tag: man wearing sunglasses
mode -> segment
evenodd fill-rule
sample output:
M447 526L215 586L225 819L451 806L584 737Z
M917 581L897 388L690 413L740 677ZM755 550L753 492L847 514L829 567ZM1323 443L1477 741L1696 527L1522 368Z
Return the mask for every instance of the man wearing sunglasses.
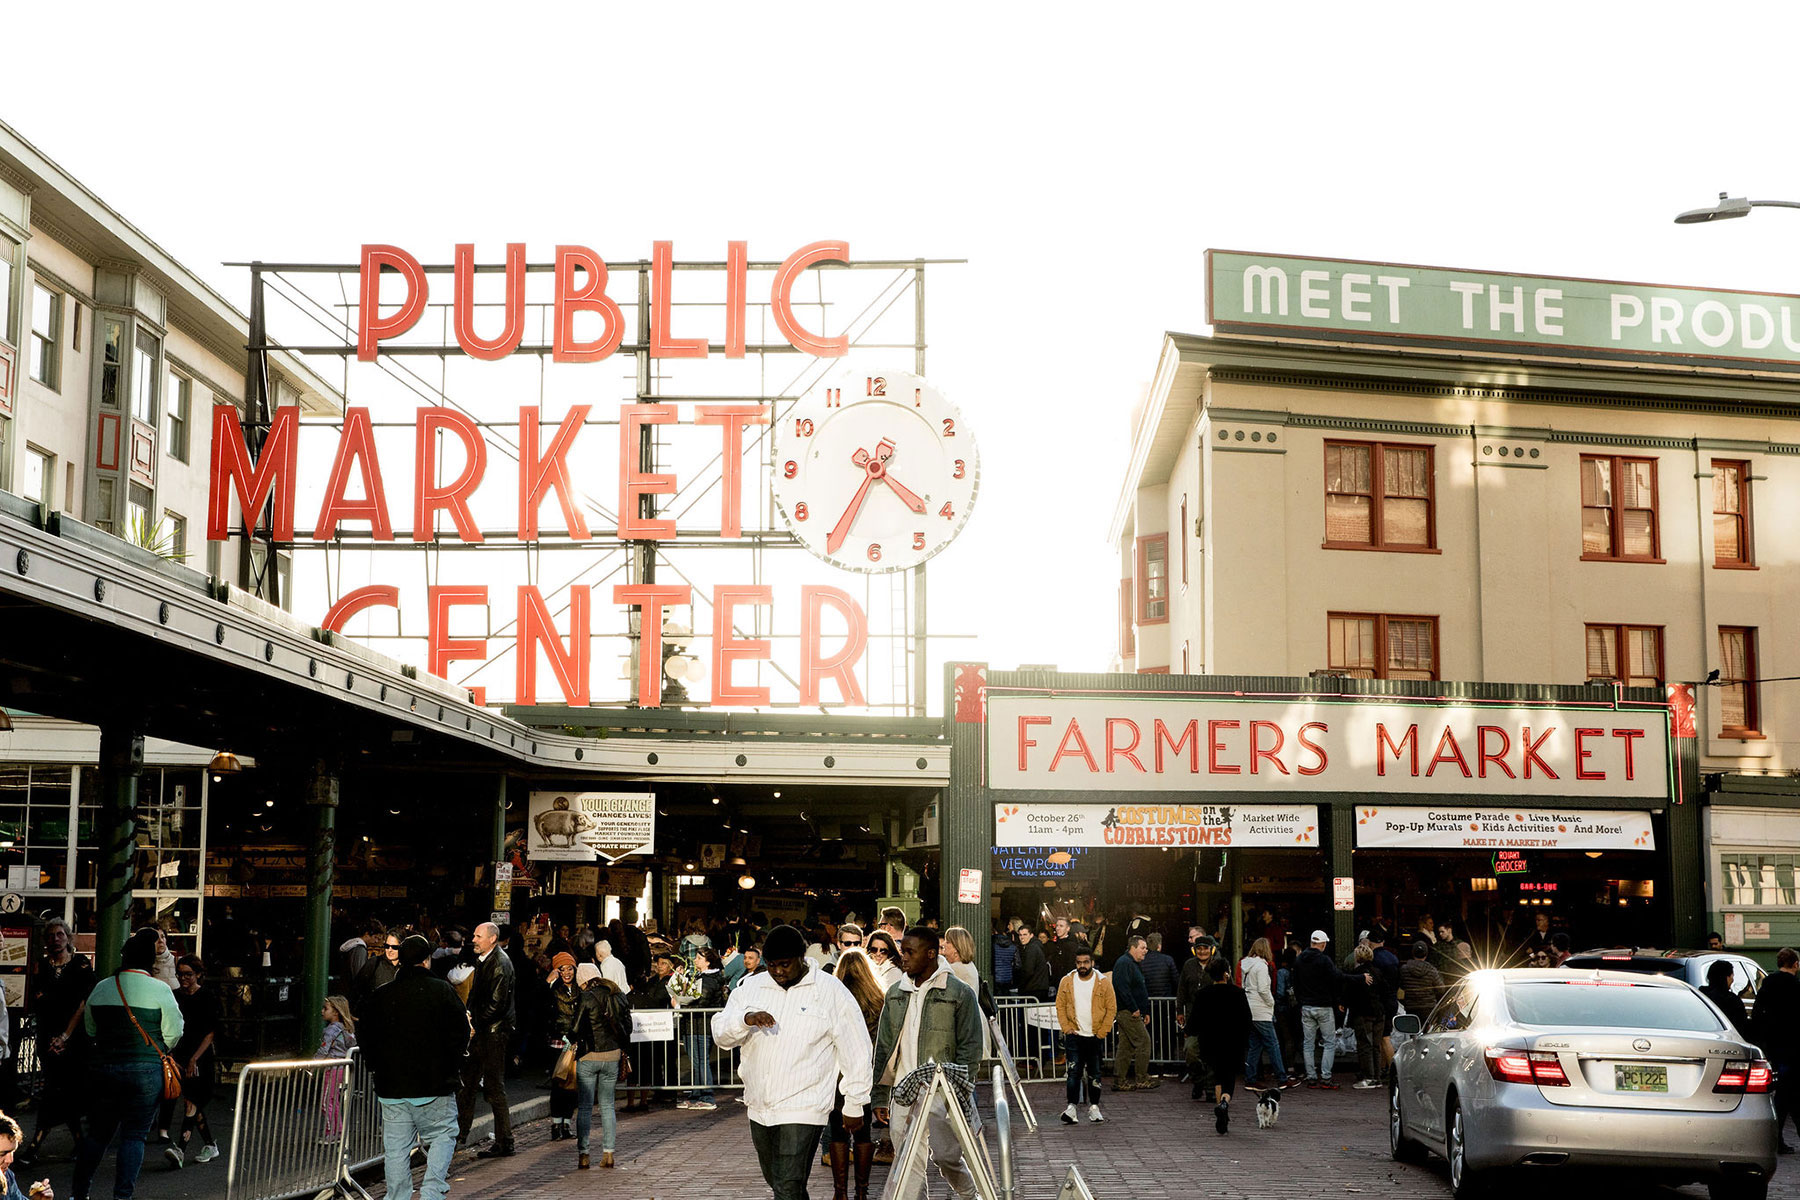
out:
M360 1009L374 992L394 980L398 973L401 934L397 931L386 933L380 947L380 955L372 954L352 982L351 999L354 1007Z
M827 963L827 968L834 971L837 965L848 951L863 952L865 939L862 929L857 924L846 923L839 926L837 944Z

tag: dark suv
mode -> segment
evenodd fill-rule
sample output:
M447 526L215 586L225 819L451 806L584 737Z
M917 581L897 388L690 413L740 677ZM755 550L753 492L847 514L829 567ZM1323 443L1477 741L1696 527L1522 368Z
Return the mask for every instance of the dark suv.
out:
M1613 948L1573 954L1562 965L1568 969L1630 971L1666 975L1681 979L1697 989L1706 986L1708 969L1714 961L1728 961L1733 967L1731 987L1750 1012L1766 973L1762 967L1745 955L1729 951L1632 948Z

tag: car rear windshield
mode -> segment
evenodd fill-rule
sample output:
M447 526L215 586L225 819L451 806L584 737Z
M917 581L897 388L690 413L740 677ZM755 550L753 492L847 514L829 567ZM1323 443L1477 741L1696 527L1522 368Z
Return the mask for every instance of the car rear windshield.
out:
M1518 1023L1537 1026L1566 1027L1577 1026L1655 1030L1717 1032L1723 1027L1699 995L1687 988L1616 983L1523 981L1506 985L1507 1004Z
M1641 973L1679 976L1685 973L1683 960L1652 958L1624 957L1609 959L1599 956L1580 956L1571 958L1562 965L1571 969L1592 970L1596 969L1628 971Z

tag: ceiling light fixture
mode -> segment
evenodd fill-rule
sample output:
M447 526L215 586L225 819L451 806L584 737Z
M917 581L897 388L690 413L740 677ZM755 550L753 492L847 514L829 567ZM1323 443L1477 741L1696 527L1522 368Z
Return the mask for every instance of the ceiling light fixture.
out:
M736 883L741 890L750 890L755 888L757 882L754 876L747 873L740 875Z

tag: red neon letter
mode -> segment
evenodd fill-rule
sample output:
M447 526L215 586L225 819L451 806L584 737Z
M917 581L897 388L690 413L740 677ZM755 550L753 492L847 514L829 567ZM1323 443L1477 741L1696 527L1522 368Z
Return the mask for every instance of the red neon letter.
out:
M1624 755L1625 777L1627 781L1635 780L1634 748L1633 741L1644 736L1644 731L1637 729L1614 729L1611 736L1624 740Z
M1464 778L1471 778L1471 772L1450 727L1446 725L1431 759L1426 767L1425 776L1429 779L1434 773L1435 767L1442 763L1454 763L1459 769Z
M1556 772L1540 758L1538 752L1543 743L1556 731L1554 726L1543 732L1541 736L1534 741L1531 737L1531 727L1524 727L1522 733L1523 775L1526 780L1532 778L1532 766L1534 762L1551 780L1559 778Z
M1283 776L1290 773L1279 757L1285 738L1279 723L1266 721L1252 721L1250 727L1251 774L1258 774L1261 761L1268 760ZM1260 734L1266 730L1274 734L1274 744L1266 750L1260 746Z
M768 639L741 639L736 637L732 617L734 608L739 604L768 605L772 600L772 589L766 585L715 586L713 602L714 615L713 634L713 705L742 704L760 706L769 704L771 692L767 686L736 686L731 681L731 666L739 659L769 659L771 643Z
M1021 773L1028 771L1027 750L1037 746L1037 741L1029 736L1030 726L1041 725L1048 726L1053 722L1050 716L1019 716L1018 721L1018 768Z
M591 362L604 360L618 348L622 336L623 318L618 306L606 293L608 273L603 259L585 246L558 246L556 250L553 352L553 362ZM593 342L579 343L574 338L573 317L579 311L599 312L604 323L604 333ZM579 290L575 287L574 276L577 266L587 272L587 281Z
M797 349L820 358L842 357L848 354L849 341L847 336L826 337L812 334L800 325L792 310L791 293L794 284L803 270L825 261L848 262L850 253L846 242L817 242L802 248L786 259L777 273L772 290L772 312L777 325L789 343Z
M1377 776L1385 776L1386 764L1382 756L1383 749L1392 754L1397 764L1402 749L1409 751L1410 757L1409 774L1414 777L1418 776L1417 725L1410 725L1398 745L1390 740L1385 724L1377 723Z
M745 356L747 299L747 243L742 241L728 242L725 354L727 358L741 358Z
M706 358L708 353L706 338L674 338L670 336L672 301L672 243L667 241L654 242L653 254L651 344L651 358Z
M741 479L743 430L752 425L766 425L769 421L768 412L760 405L697 406L696 424L719 424L722 430L721 481L722 502L721 538L734 539L741 537ZM669 523L672 537L674 523Z
M1171 738L1168 727L1158 718L1153 721L1154 764L1156 773L1162 774L1164 761L1163 754L1166 745L1172 756L1179 756L1185 744L1188 752L1190 774L1198 774L1198 722L1195 718L1186 723L1179 737Z
M418 260L399 248L388 245L363 245L361 254L359 306L358 360L371 361L377 357L379 340L400 336L410 329L424 312L428 295L428 287L423 269ZM399 273L406 285L406 297L397 311L385 318L379 315L381 271L389 268Z
M1505 759L1510 747L1510 740L1504 729L1494 726L1480 725L1477 730L1477 743L1479 762L1479 776L1486 779L1486 768L1491 763L1509 778L1517 778ZM1499 750L1491 753L1487 747L1487 738L1490 733L1498 734L1501 740Z
M491 339L480 338L474 331L474 296L475 284L473 244L457 244L455 251L453 308L453 325L458 344L473 358L490 361L504 358L516 348L522 338L525 316L526 251L524 243L508 243L506 255L505 276L504 321L500 335Z
M349 619L367 608L379 605L399 608L398 587L391 585L369 585L354 590L346 594L328 610L319 627L330 632L340 632Z
M623 404L620 410L620 494L618 514L618 535L620 539L656 540L677 537L676 521L668 518L649 518L640 514L639 497L647 495L673 495L676 490L676 476L672 473L645 473L640 466L640 431L644 426L674 423L679 418L674 404Z
M536 705L537 650L542 644L567 704L580 707L589 704L589 665L591 650L588 585L570 585L569 590L570 636L566 652L541 593L535 586L525 585L518 588L515 690L515 704Z
M1144 767L1135 752L1141 740L1141 732L1135 721L1125 718L1107 718L1105 731L1106 743L1106 773L1113 773L1115 769L1115 760L1120 757L1126 760L1141 773L1146 773ZM1128 745L1120 746L1115 744L1114 731L1118 726L1129 730L1131 739Z
M660 707L662 664L662 628L664 608L691 604L691 587L687 585L614 585L613 596L614 603L641 607L639 640L638 701L639 707L652 708Z
M1208 720L1208 774L1238 774L1242 772L1241 766L1234 764L1220 764L1218 756L1224 746L1219 736L1219 730L1240 728L1241 722L1234 720Z
M393 540L393 534L378 457L375 451L369 410L364 407L351 407L345 411L345 421L313 537L317 542L335 537L337 525L344 520L369 520L374 540ZM345 494L353 462L358 467L365 499L351 501Z
M210 461L210 487L208 511L208 540L221 541L229 539L230 498L235 489L247 529L254 529L265 500L274 492L272 535L275 542L291 542L294 537L294 500L299 411L297 405L277 408L255 467L251 467L247 446L237 409L231 404L215 405Z
M447 677L447 666L454 660L482 660L486 658L487 643L485 638L453 639L449 636L451 608L460 605L479 604L485 606L488 601L488 588L484 585L428 586L428 671L435 676ZM519 701L524 704L534 702L528 698Z
M1076 719L1071 718L1049 768L1053 772L1057 770L1059 764L1064 757L1080 757L1085 761L1090 772L1098 772L1099 768L1080 729Z
M540 436L539 409L534 406L521 407L519 424L520 466L519 536L522 541L538 541L538 509L547 492L554 486L570 537L577 541L589 539L590 531L576 505L565 458L589 411L589 405L575 405L569 409L548 449L540 459L538 451Z
M1301 776L1314 776L1324 773L1328 766L1328 756L1323 747L1308 739L1307 732L1315 730L1322 734L1329 733L1328 725L1321 722L1310 722L1301 726L1297 732L1296 739L1302 747L1316 756L1316 764L1312 766L1298 766L1297 770Z
M1586 738L1605 736L1605 730L1594 728L1576 728L1574 732L1577 767L1576 776L1577 780L1604 780L1606 776L1605 770L1589 770L1585 764L1592 753L1585 745Z
M468 507L468 498L479 486L485 470L486 457L485 442L473 417L442 407L422 407L417 410L415 442L415 498L412 539L416 542L433 542L437 540L434 516L437 509L448 509L461 539L469 543L481 543L484 539ZM463 443L467 460L461 473L450 485L440 485L437 481L434 461L438 444L437 434L440 429L454 433Z
M820 681L828 676L836 681L845 705L862 706L865 700L853 669L864 653L867 639L867 619L863 611L850 595L840 589L816 585L804 585L801 590L802 604L800 644L799 702L805 706L819 704ZM821 616L827 605L837 610L845 619L847 630L842 648L828 657L821 652Z

